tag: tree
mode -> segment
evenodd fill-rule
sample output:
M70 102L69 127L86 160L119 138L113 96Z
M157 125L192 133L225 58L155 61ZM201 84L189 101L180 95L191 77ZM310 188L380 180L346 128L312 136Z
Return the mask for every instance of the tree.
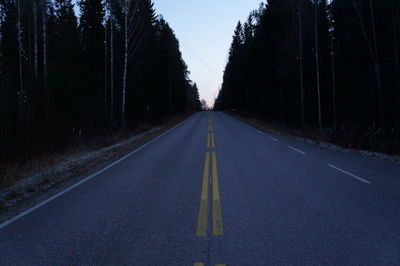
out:
M81 0L79 3L81 15L79 28L80 32L80 38L84 56L83 65L83 73L87 78L84 87L83 98L85 103L85 107L83 113L85 117L86 128L90 131L94 129L99 128L104 124L105 119L105 108L103 100L104 68L102 67L104 64L104 25L103 27L104 9L101 0Z
M296 127L335 128L333 139L350 138L348 132L352 132L354 146L362 143L363 148L392 149L400 142L400 127L399 72L399 26L400 8L396 1L360 0L290 0L286 1L270 0L257 16L254 25L249 20L244 23L241 30L237 26L233 39L221 89L216 101L215 109L235 109L241 113L255 115L271 122ZM239 43L240 36L244 36Z

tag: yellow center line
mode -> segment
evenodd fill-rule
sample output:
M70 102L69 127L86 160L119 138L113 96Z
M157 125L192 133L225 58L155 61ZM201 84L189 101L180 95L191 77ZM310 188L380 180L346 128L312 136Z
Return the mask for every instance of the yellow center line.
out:
M215 142L214 135L215 134L211 133L211 147L214 148L215 148Z
M204 266L205 264L201 262L197 262L199 263L195 263L194 266ZM215 266L226 266L226 264L215 264Z
M208 133L207 144L207 148L210 148L211 146L211 135L212 134Z
M213 191L212 189L213 195L213 205L212 203L213 212L212 210L213 216L213 235L221 235L223 234L222 223L222 214L220 200L219 186L218 177L217 165L216 154L215 152L212 152L212 181Z
M207 236L207 217L208 209L208 181L209 173L210 159L210 155L207 151L206 155L204 167L203 182L201 195L201 199L199 213L197 231L197 236L203 236L203 237Z

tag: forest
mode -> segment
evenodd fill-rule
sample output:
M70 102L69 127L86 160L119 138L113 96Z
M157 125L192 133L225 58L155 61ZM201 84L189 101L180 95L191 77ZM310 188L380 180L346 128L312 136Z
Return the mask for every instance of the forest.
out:
M161 15L157 15L151 0L80 0L76 3L69 0L0 0L0 157L4 159L23 158L30 158L41 152L61 149L81 139L125 129L132 129L144 123L156 123L175 115L192 112L201 108L197 86L189 78L188 68L182 58L178 41L172 29Z
M400 64L399 60L400 42L400 0L269 0L250 14L246 21L238 23L234 33L222 86L215 104L215 109L234 111L244 115L258 118L271 123L301 130L313 130L319 132L328 132L332 141L350 143L355 147L391 152L400 150Z

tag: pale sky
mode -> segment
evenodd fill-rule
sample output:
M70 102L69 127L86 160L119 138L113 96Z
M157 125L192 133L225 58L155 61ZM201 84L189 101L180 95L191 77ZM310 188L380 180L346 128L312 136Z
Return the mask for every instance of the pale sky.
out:
M154 4L157 12L163 15L173 29L180 42L183 57L188 66L191 73L190 78L198 84L200 95L201 98L206 100L209 105L213 105L214 101L214 94L216 97L222 82L222 78L234 30L238 20L244 21L252 10L258 9L260 3L266 1L258 0L158 0L154 0Z

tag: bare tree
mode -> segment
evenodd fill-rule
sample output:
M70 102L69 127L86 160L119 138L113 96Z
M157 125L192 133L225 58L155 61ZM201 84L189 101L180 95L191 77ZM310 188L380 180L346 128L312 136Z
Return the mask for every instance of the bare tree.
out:
M381 119L384 135L386 135L386 121L384 109L384 102L381 78L381 74L379 58L375 26L374 11L372 0L369 0L369 6L370 10L371 22L372 35L373 43L369 38L365 28L365 23L363 18L361 14L360 8L356 0L352 0L355 10L359 19L360 24L362 33L368 46L370 52L376 78L377 87L378 93L379 107Z
M20 103L19 109L19 111L23 102L24 89L23 82L23 51L22 34L21 15L21 5L20 0L17 0L17 20L18 40L18 45L19 65L19 75L20 87L18 93L19 105Z
M334 46L335 40L335 34L334 27L333 22L334 24L332 12L330 12L329 16L330 30L329 28L330 34L330 36L329 34L331 44L330 45L331 65L332 77L332 81L333 111L333 126L336 131L337 126L336 105L336 85L335 56L335 44Z
M34 29L34 72L35 78L37 81L38 77L38 41L37 22L37 0L34 0L33 5L33 11Z
M397 105L396 113L397 129L400 130L400 79L399 74L400 70L399 61L399 39L398 41L399 35L398 37L399 22L398 24L399 18L398 3L396 4L397 0L392 0L392 20L393 42L394 48L395 70L395 79L396 101L396 107Z
M303 70L303 33L302 14L303 16L302 7L302 0L298 0L299 4L298 20L299 24L299 67L301 95L301 110L302 124L303 128L305 127L305 123L304 102L304 91Z
M318 120L319 128L322 129L322 121L321 106L321 102L320 83L320 78L319 59L319 45L318 26L318 0L314 0L315 26L315 50L316 70L317 89L318 99Z
M124 68L123 72L122 95L122 123L124 127L126 118L125 116L126 106L126 89L127 79L128 59L132 57L139 48L144 36L144 27L141 34L137 34L137 30L140 24L140 16L138 19L136 16L138 11L138 7L141 0L136 0L134 8L132 13L130 13L131 7L133 0L125 0L123 7L124 21ZM131 40L134 35L136 37L133 42Z
M107 99L108 93L108 48L108 37L107 26L109 18L108 7L108 0L105 7L106 9L105 25L104 30L105 37L104 35L104 46L105 50L104 65L104 76L105 74L104 81L104 107L105 115L107 116L108 111L107 108L108 97Z
M42 0L42 21L43 41L43 77L45 91L47 88L47 27L46 23L47 13L47 0Z
M114 117L114 40L113 35L114 29L114 25L113 21L114 21L113 15L111 12L110 19L110 113L111 121L113 121Z
M128 18L129 8L132 0L125 0L124 7L123 6L124 20L124 67L123 74L122 95L122 125L125 126L125 122L126 94L126 83L127 77L128 57Z

